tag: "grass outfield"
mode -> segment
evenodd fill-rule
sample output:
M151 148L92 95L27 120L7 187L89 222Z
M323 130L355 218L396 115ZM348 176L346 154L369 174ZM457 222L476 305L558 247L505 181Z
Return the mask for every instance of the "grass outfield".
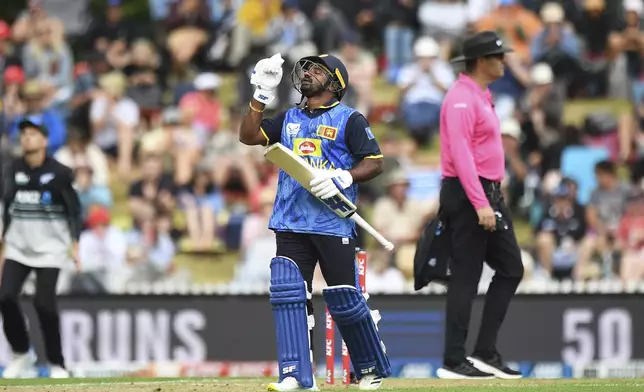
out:
M41 392L68 392L86 390L93 392L234 392L244 392L265 391L267 383L272 379L225 378L211 379L145 379L111 378L109 379L74 379L54 380L46 379L0 380L0 391ZM644 391L644 379L618 379L547 380L531 379L512 381L501 380L471 381L448 381L432 379L392 379L386 381L379 390L384 391L412 392L434 390L439 391L484 392L500 391L504 392L532 390L542 392L603 392L607 391L622 392ZM321 385L321 391L332 391L347 390L342 384L333 386ZM358 390L355 386L351 390Z

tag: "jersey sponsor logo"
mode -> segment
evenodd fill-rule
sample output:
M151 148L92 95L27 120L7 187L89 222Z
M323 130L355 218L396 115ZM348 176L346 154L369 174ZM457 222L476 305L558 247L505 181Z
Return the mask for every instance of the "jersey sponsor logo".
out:
M19 172L15 174L14 180L16 184L25 184L29 182L30 178L23 172Z
M41 196L40 191L35 191L19 190L15 195L14 201L21 204L40 204Z
M321 141L317 139L301 138L296 138L294 141L294 145L293 150L296 154L302 156L306 156L321 157Z
M330 140L335 140L337 136L338 130L337 128L332 127L324 125L319 125L316 132L317 136Z
M45 184L49 183L50 181L54 179L55 175L52 173L46 173L40 176L40 184L44 185Z
M296 123L287 123L286 126L286 132L288 136L295 136L299 133L301 125Z
M375 137L370 127L366 127L365 130L366 133L369 140L373 140Z

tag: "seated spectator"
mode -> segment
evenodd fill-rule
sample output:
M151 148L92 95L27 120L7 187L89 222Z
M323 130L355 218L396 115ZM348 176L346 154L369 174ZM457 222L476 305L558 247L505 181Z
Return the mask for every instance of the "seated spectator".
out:
M615 42L609 42L609 38L618 20L620 15L614 15L606 9L606 4L605 0L583 0L583 10L581 14L580 22L576 28L586 47L587 56L591 59L599 59L603 58L614 59L619 53L620 48L614 47Z
M435 38L439 43L444 53L450 53L456 40L460 39L471 30L468 22L472 22L476 20L470 18L469 8L475 7L480 13L478 16L472 16L476 19L485 15L496 7L497 0L481 0L487 4L481 4L472 0L465 2L450 0L431 0L427 1L418 1L419 5L418 18L421 25L421 31Z
M625 210L627 197L631 194L631 189L628 185L620 183L615 165L609 161L601 161L595 165L595 170L598 186L593 192L586 208L586 216L589 232L583 241L580 249L578 262L579 270L578 280L584 278L581 274L589 263L591 258L596 252L600 254L602 260L616 261L613 256L615 252L614 243L621 218ZM610 262L607 270L612 271Z
M59 111L64 118L68 115L66 105L70 100L74 92L73 77L73 68L74 62L71 50L64 38L64 29L51 20L47 19L38 23L35 37L28 43L22 52L22 62L27 78L39 80L44 90L46 99L52 107Z
M63 164L75 170L81 166L90 168L92 173L91 183L96 186L109 186L109 169L107 159L105 155L98 146L85 138L79 129L75 128L71 128L67 138L67 143L56 152L54 158Z
M90 109L90 118L92 126L93 141L111 158L116 159L118 173L120 177L127 179L131 174L135 132L139 122L140 113L138 105L130 98L124 95L126 90L127 81L124 75L118 71L102 75L99 81L100 90L93 99Z
M536 243L539 260L544 271L552 278L560 280L573 278L578 254L579 245L586 232L586 222L584 208L576 202L575 196L570 186L561 183L553 193L553 202L547 209L537 228L537 234Z
M275 38L276 34L275 28L277 19L281 11L281 0L245 0L239 10L237 17L237 24L232 33L231 51L228 62L233 67L238 66L250 53L252 48L265 46Z
M8 67L5 69L2 84L0 100L3 106L4 124L0 125L3 128L7 125L12 123L17 118L25 113L25 105L20 96L20 91L26 80L24 72L19 66L14 65Z
M281 7L281 13L276 17L274 22L276 27L274 33L276 36L275 40L268 48L268 53L281 53L286 62L290 64L294 64L301 58L317 54L316 48L312 41L312 28L305 14L299 9L297 0L283 0Z
M533 40L531 46L531 54L534 62L544 62L551 66L556 80L570 82L582 72L581 63L581 50L578 39L573 30L568 25L564 24L564 11L560 4L552 2L545 4L541 11L541 17L544 24L544 27Z
M10 139L14 145L18 145L19 132L18 125L22 118L28 116L38 116L42 117L43 124L48 129L48 154L54 154L65 143L66 135L66 125L58 112L47 105L45 98L45 92L39 81L32 80L24 83L21 93L21 97L25 105L25 115L19 117L14 121L10 131Z
M429 203L411 200L407 195L410 183L404 171L400 170L389 175L388 194L376 201L372 213L374 226L380 233L394 243L396 247L396 265L408 279L413 275L413 257L398 257L398 255L413 255L416 243L419 238L430 215L436 213L437 207Z
M172 60L176 65L184 67L192 61L198 53L211 40L210 33L215 30L211 18L211 14L207 5L204 0L181 0L172 4L169 16L165 21L165 25L168 33L167 43L167 47L171 55Z
M75 182L74 184L77 191L81 207L81 212L84 219L87 217L91 206L101 206L107 208L111 208L113 201L110 189L105 185L98 185L93 183L93 171L89 163L81 164L76 165L75 172Z
M439 125L440 107L447 90L455 80L454 73L450 65L438 57L440 49L437 43L431 37L420 37L414 45L415 62L407 65L401 70L398 80L398 86L400 90L400 108L406 128L412 138L421 146L428 144Z
M82 232L79 243L80 274L73 280L72 291L76 288L83 292L96 293L104 292L117 293L119 288L119 277L123 274L119 271L126 266L126 253L127 247L125 235L120 229L110 224L110 213L105 207L92 207L86 220L88 229Z
M384 49L387 60L387 77L392 82L397 81L397 74L403 66L413 61L412 47L416 29L418 25L418 1L412 0L401 0L399 1L389 1L385 3L387 5L386 12L382 19L385 24L384 37Z
M161 115L162 123L160 127L146 133L141 137L140 144L140 150L159 155L168 155L172 157L173 161L174 183L179 186L186 184L190 181L193 176L194 167L201 158L201 154L204 147L200 145L195 131L188 125L181 125L181 114L179 110L170 106Z
M19 45L25 44L37 35L39 24L45 20L48 19L59 25L63 22L49 15L42 5L43 1L41 0L27 0L27 9L20 13L14 22L11 30L12 36L12 40Z
M203 251L212 249L215 245L216 217L225 207L225 202L221 194L215 186L212 181L211 167L198 167L194 174L193 179L183 189L179 191L178 198L179 206L185 212L188 235L189 248L196 251Z
M642 80L644 73L642 66L641 54L644 49L644 34L641 30L641 17L644 12L644 5L642 0L624 0L622 12L624 17L624 21L619 28L612 32L609 38L609 44L616 52L625 54L627 63L627 71L628 79L631 84L636 95L643 95L637 91L644 89Z
M343 98L343 102L368 117L370 110L373 106L374 94L374 86L378 71L376 59L372 53L362 48L360 44L360 40L358 35L352 32L347 34L344 41L341 46L339 51L336 55L345 65L351 78L349 89Z
M136 216L149 205L157 206L164 212L169 212L174 210L175 202L174 196L175 192L175 187L171 175L163 173L163 163L161 159L158 155L149 154L142 157L141 168L141 179L135 182L130 186L128 202L132 216Z
M138 39L132 45L130 63L122 70L128 79L128 83L127 96L133 99L143 112L157 113L160 109L162 101L162 84L164 79L161 73L161 58L157 52L152 42L144 39Z
M369 252L368 271L366 275L366 286L369 292L388 294L400 294L404 292L405 286L405 278L401 271L391 265L391 259L387 252L379 249Z
M11 36L11 30L8 24L4 20L0 20L0 72L5 72L9 67L14 66L20 66L21 64L19 56L16 55L16 52L10 42ZM1 84L0 83L0 94L4 92Z
M641 190L630 195L626 202L625 211L620 221L616 239L622 255L619 273L621 280L625 282L640 281L644 278L644 264L643 260L644 254L644 197Z
M159 230L159 222L153 208L147 207L141 211L141 215L134 220L134 228L126 233L127 253L126 252L128 278L126 282L131 283L143 282L150 283L161 280L170 276L173 271L173 261L176 251L173 241L169 234L163 230Z
M264 282L266 283L270 281L270 271L266 268L265 255L276 253L275 233L268 228L268 222L272 213L272 209L276 194L274 189L267 188L260 193L259 200L260 205L258 210L248 215L243 222L241 250L241 262L236 268L235 279L239 281L248 282Z
M508 205L516 205L516 201L520 195L521 189L523 186L524 181L528 174L528 167L521 153L520 146L522 137L520 124L514 119L507 119L501 123L501 131L503 147L506 159L506 175L502 185L502 189L506 198Z
M349 30L348 22L342 13L328 0L321 0L316 2L316 7L312 17L313 33L314 42L320 53L329 53L336 49L344 39Z
M180 101L179 106L182 116L182 122L185 124L191 124L192 129L197 133L198 141L200 145L205 145L212 135L219 130L221 124L222 110L222 106L217 94L217 90L221 84L221 78L217 75L213 73L202 73L195 78L194 85L197 91L186 94Z
M123 17L122 0L108 0L107 8L104 16L95 18L88 29L87 35L88 45L94 52L103 53L107 53L112 45L117 41L124 41L128 43L132 42L137 35L137 31L136 24Z
M532 12L527 9L516 0L498 0L498 7L478 21L475 25L476 32L487 31L497 31L507 39L508 45L513 48L521 61L528 64L531 62L530 49L530 44L534 39L542 28L542 24L538 17Z
M239 110L231 107L229 118L229 123L227 128L215 134L206 147L202 164L209 167L213 168L213 176L216 188L223 189L234 176L238 174L246 191L250 193L254 192L259 186L259 180L253 155L254 148L239 143L238 134L238 130L241 123L241 114Z

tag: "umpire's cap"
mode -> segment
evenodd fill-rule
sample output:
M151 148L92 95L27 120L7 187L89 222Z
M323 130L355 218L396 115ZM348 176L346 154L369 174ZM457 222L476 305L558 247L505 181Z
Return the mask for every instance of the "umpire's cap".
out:
M47 128L44 122L42 115L30 115L22 118L18 123L18 128L21 132L27 128L30 127L37 129L42 134L47 137L49 133Z
M330 91L336 94L337 99L341 100L345 94L346 90L349 85L349 75L346 67L340 59L332 55L326 54L322 54L318 56L308 56L300 59L296 65L296 70L298 66L306 70L306 63L309 62L320 65L328 72L329 81L325 87Z
M471 36L464 40L462 47L462 51L463 55L457 57L451 60L453 62L459 62L476 59L482 57L502 54L515 51L511 48L505 47L502 39L494 31L484 31Z

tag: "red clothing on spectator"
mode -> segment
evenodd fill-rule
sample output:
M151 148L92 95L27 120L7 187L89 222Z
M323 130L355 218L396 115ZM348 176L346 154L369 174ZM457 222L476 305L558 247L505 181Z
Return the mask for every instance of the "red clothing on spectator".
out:
M621 219L617 234L618 238L623 241L627 249L634 250L639 250L644 248L644 216L625 216Z
M185 95L181 100L179 104L181 110L190 110L190 107L195 107L196 113L192 125L210 132L214 132L219 129L221 120L221 111L222 107L220 102L216 99L212 99L206 98L201 92L192 92Z

